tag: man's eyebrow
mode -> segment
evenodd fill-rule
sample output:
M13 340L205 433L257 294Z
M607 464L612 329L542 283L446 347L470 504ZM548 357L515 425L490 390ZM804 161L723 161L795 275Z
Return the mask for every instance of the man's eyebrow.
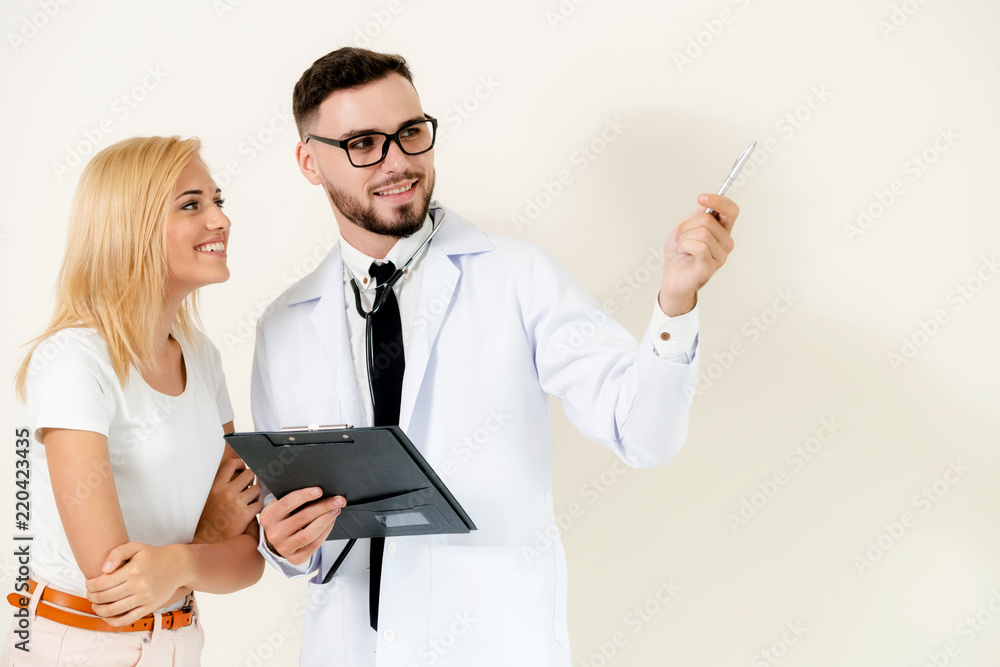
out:
M197 195L199 196L204 194L202 190L189 190L182 193L175 198L175 200L187 195ZM221 188L216 188L215 194L221 193Z
M380 133L384 131L376 128L361 128L359 129L352 129L340 135L339 140L343 141L349 138L365 134ZM425 114L420 114L401 122L397 128L397 130L407 124L416 121L428 120L428 116Z

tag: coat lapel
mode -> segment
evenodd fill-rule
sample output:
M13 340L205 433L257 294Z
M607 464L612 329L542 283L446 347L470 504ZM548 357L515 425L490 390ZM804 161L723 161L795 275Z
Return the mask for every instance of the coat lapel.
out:
M357 425L360 419L355 372L350 345L350 336L347 328L343 279L344 269L338 241L316 271L301 283L289 305L319 299L310 315L310 320L327 357L332 363L331 374L335 376L336 390L343 418L349 425Z
M457 296L462 274L459 256L492 250L494 246L482 232L450 210L441 209L447 213L440 222L443 226L428 246L427 251L420 268L422 274L414 317L410 329L410 337L406 350L406 365L400 405L400 425L404 431L408 429L432 353L440 331Z
M433 241L429 246L421 268L422 273L416 309L410 330L410 339L406 349L406 363L400 405L400 424L405 432L409 425L418 392L423 380L432 350L443 321L453 301L461 271L439 247L435 247Z

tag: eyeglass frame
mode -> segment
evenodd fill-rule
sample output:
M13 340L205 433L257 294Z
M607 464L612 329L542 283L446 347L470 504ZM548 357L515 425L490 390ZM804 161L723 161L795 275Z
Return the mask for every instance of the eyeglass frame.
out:
M356 168L365 168L378 165L386 159L391 142L395 141L402 152L407 155L418 155L428 152L435 147L438 122L436 118L427 115L424 119L413 120L402 125L396 132L391 134L375 131L362 133L340 140L323 137L312 134L307 134L304 143L308 143L311 138L319 142L343 149L347 155L350 164ZM384 136L381 157L373 163L361 166L354 164L348 145L352 141L361 137L376 136ZM404 148L399 138L400 133L404 130L415 125L430 122L432 127L432 137L430 146L426 149L413 153Z

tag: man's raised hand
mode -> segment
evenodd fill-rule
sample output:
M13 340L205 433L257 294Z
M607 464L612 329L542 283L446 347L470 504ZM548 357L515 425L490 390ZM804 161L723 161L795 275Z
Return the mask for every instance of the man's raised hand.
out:
M665 314L672 317L689 312L695 305L697 292L726 261L734 246L731 233L739 212L738 206L727 197L713 194L703 194L698 197L699 209L680 222L665 244L663 279L658 297L659 305ZM706 208L714 209L712 214L706 213Z

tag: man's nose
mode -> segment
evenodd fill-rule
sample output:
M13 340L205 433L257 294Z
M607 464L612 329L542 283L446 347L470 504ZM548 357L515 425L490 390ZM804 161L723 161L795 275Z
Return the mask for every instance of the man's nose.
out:
M380 165L383 172L401 172L406 171L409 166L409 160L410 156L403 152L396 140L391 140L389 144L387 155Z

